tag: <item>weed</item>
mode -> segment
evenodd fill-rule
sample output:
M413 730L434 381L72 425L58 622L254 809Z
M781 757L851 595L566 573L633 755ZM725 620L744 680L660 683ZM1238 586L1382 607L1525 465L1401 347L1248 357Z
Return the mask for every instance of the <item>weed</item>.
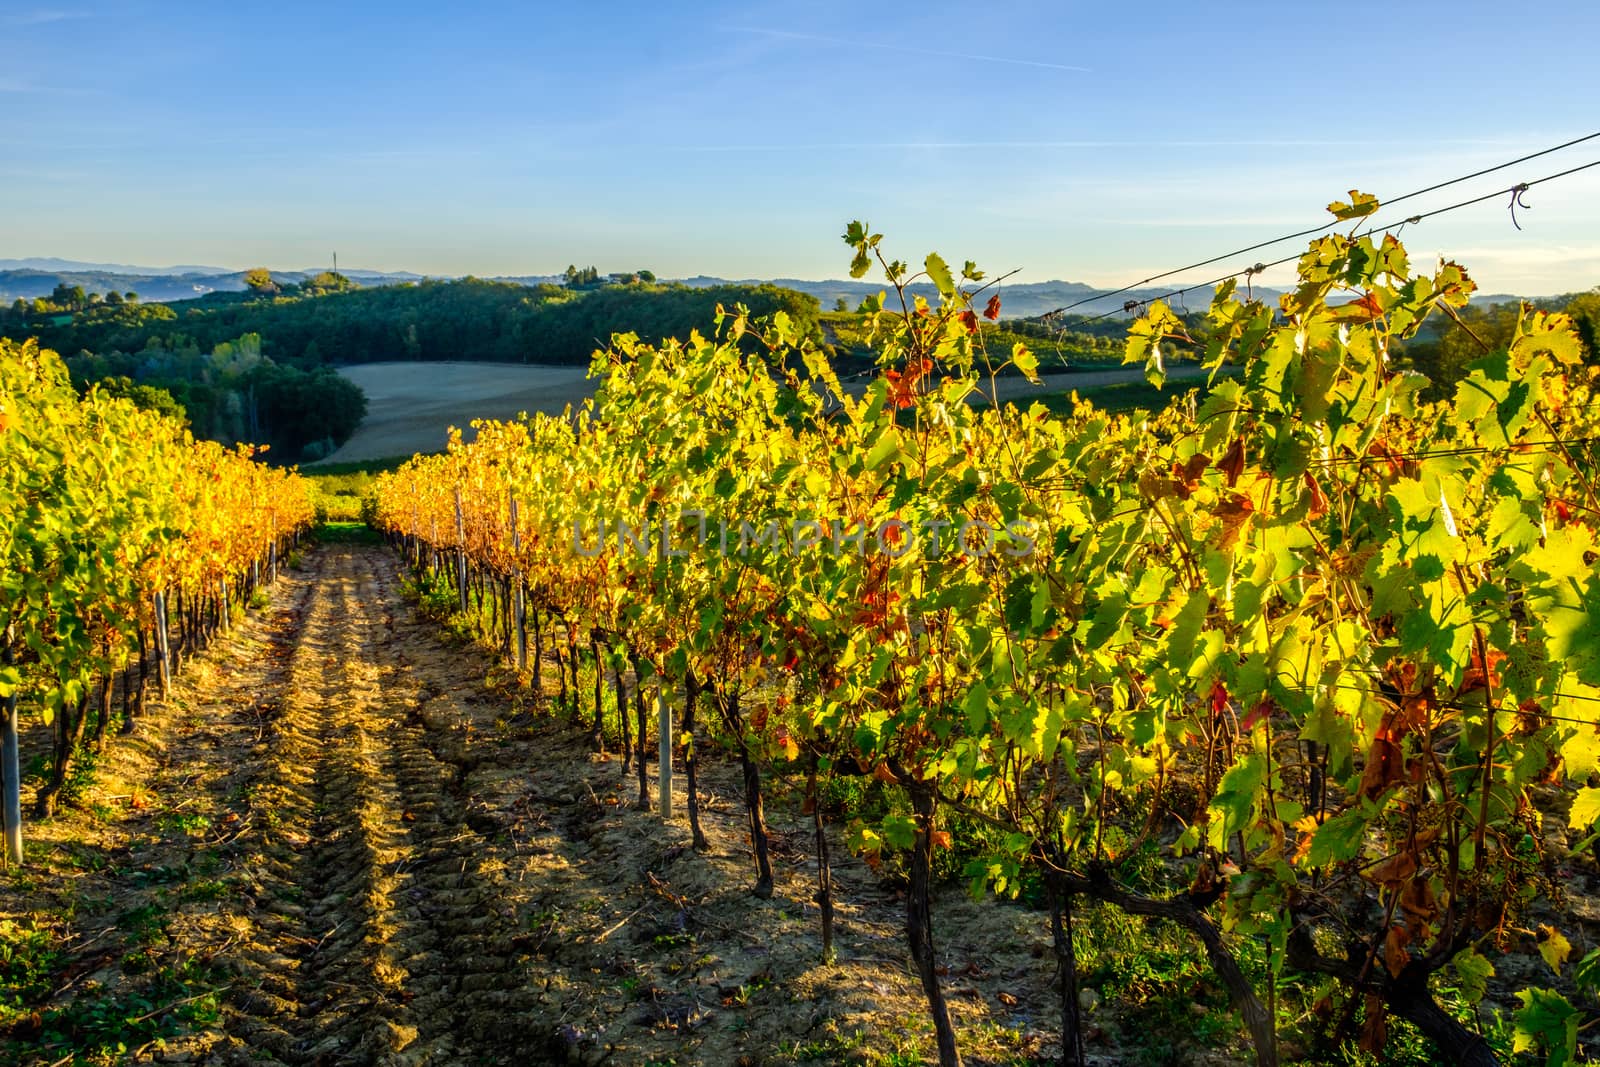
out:
M86 745L76 745L73 750L66 777L59 795L60 803L65 806L81 807L83 799L94 782L100 755Z
M170 968L150 969L151 978L138 993L109 993L92 985L68 1004L42 1013L38 1048L55 1051L68 1050L73 1062L101 1062L121 1059L148 1042L189 1030L215 1025L221 1016L221 990L213 987L221 985L218 975L191 957Z
M117 926L129 933L138 945L151 945L163 940L170 940L170 919L164 909L153 903L143 905L125 912L118 917Z
M157 827L165 832L178 831L191 836L201 834L213 825L210 817L200 813L190 812L171 811L161 813L156 820Z
M217 879L200 879L184 886L179 892L180 900L200 902L215 901L225 899L230 893L229 886L224 881Z
M0 924L0 1029L27 1012L31 1005L51 993L53 974L61 956L55 946L56 940L51 931L33 926L22 926L11 920L2 920Z
M692 946L694 942L694 935L689 933L659 934L654 939L654 945L661 948L672 948L686 946Z

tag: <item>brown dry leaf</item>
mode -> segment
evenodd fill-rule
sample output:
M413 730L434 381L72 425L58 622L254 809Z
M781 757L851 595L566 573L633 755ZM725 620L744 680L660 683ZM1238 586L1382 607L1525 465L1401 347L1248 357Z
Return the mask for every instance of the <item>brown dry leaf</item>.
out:
M1374 882L1394 887L1410 878L1418 868L1416 856L1408 851L1391 856L1374 865L1365 872L1365 877Z
M1244 470L1245 461L1244 440L1242 436L1235 439L1216 462L1214 466L1225 475L1229 487L1233 489Z
M1364 799L1373 799L1390 787L1406 780L1403 752L1398 744L1384 736L1377 736L1374 741L1367 757L1358 789L1358 795Z
M1007 1007L1015 1007L1018 1003L1018 998L1012 994L1004 991L997 992L997 998L1000 1003Z
M1386 1008L1381 998L1374 994L1367 994L1365 1001L1365 1018L1359 1042L1360 1050L1374 1054L1381 1052L1387 1041Z
M1437 903L1430 881L1424 878L1414 878L1403 887L1399 901L1400 908L1413 920L1412 925L1425 924L1435 918L1438 910Z
M1385 964L1391 976L1398 977L1409 961L1409 956L1406 947L1410 939L1410 933L1402 926L1396 925L1390 927L1384 943L1384 956Z

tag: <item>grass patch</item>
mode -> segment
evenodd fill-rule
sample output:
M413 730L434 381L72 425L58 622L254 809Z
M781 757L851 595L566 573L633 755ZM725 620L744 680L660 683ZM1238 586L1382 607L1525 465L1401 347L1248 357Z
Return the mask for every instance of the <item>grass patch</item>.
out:
M382 544L383 538L379 532L359 521L328 521L318 526L315 531L315 536L318 541L324 543L363 544Z
M1080 402L1088 402L1101 411L1121 413L1143 410L1153 412L1162 411L1185 397L1193 390L1198 390L1200 400L1208 393L1203 380L1173 381L1159 389L1143 381L1127 382L1106 386L1075 390ZM1052 413L1061 416L1070 416L1080 404L1074 402L1072 390L1047 394L1036 399Z
M320 480L353 475L371 475L384 473L396 470L412 459L413 455L403 455L358 461L331 463L323 462L300 466L300 473L305 476Z

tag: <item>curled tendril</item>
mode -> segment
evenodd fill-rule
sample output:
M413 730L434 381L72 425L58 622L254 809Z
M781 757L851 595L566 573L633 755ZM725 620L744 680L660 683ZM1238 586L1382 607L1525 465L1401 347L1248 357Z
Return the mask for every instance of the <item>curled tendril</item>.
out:
M1511 198L1508 206L1514 227L1520 231L1522 228L1517 220L1516 211L1520 207L1526 210L1532 208L1522 198L1529 188L1528 183L1521 183L1511 189Z
M1247 292L1247 300L1253 300L1253 277L1258 274L1264 272L1267 268L1265 264L1259 261L1245 270L1244 274Z

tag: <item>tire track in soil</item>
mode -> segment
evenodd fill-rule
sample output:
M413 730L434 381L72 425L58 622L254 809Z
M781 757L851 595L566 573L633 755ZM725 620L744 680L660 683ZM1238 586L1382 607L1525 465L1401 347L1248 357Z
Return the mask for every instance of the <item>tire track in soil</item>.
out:
M498 911L500 872L481 863L485 850L459 791L460 769L437 753L417 713L436 687L390 646L399 594L372 554L337 545L314 554L312 584L255 807L270 810L252 942L232 958L244 971L225 1024L236 1045L225 1059L235 1063L332 1064L504 1063L546 1060L554 1050L537 1021L524 955L515 947L515 921Z

